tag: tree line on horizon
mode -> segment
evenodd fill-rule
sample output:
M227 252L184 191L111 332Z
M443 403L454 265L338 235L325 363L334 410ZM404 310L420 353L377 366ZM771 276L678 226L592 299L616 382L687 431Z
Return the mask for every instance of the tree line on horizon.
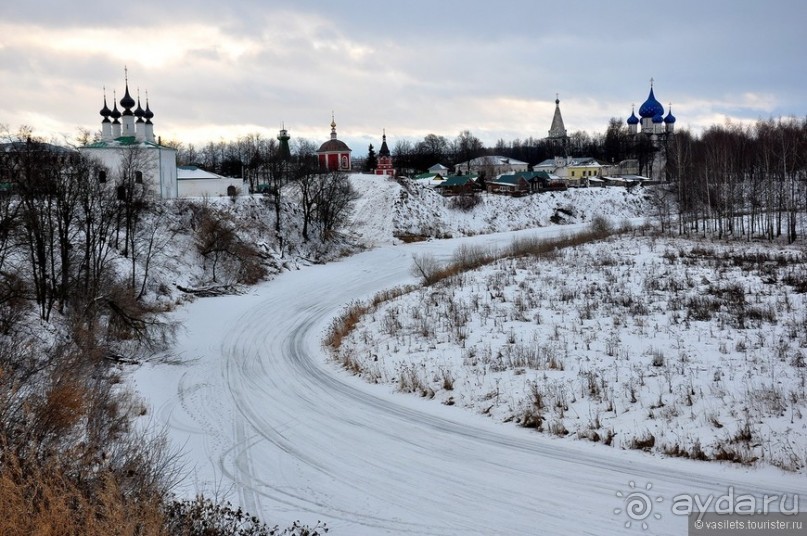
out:
M727 123L711 126L698 135L687 129L679 129L661 147L656 147L644 136L631 136L624 121L612 117L605 132L591 135L583 131L573 132L563 145L556 140L529 138L506 141L502 139L489 148L469 130L462 131L455 138L429 133L421 140L397 139L391 149L395 168L406 174L424 172L432 165L442 163L448 167L480 156L499 155L523 161L533 165L555 156L592 157L605 164L615 164L632 158L645 163L661 150L667 161L665 177L668 189L677 202L678 232L715 231L720 235L761 236L771 240L784 236L790 242L805 234L807 213L807 118L759 119L753 124ZM229 142L221 141L200 146L177 144L178 158L182 164L196 164L223 175L246 176L276 151L277 141L255 133ZM316 145L308 139L296 139L294 157L299 160L315 159ZM355 158L356 168L362 170L363 159Z
M469 130L463 130L454 137L430 133L421 139L401 138L395 140L391 147L391 153L397 168L413 172L423 172L433 165L440 163L450 168L457 164L480 156L499 155L523 161L533 165L556 156L591 157L605 164L619 163L624 160L642 158L653 152L653 147L640 136L635 138L630 134L624 120L611 118L604 132L591 134L585 131L571 132L564 144L555 139L529 137L510 140L499 139L494 145L488 146ZM252 132L235 140L211 142L199 145L170 141L165 142L178 150L178 165L196 165L209 171L232 177L242 176L254 161L277 150L277 139ZM719 129L740 130L753 137L766 128L803 129L807 118L791 118L765 119L749 125L728 122L723 125L713 125L698 135L685 128L677 130L674 138L709 144L714 140L709 133ZM317 144L305 138L292 138L294 158L315 158ZM353 159L358 171L362 171L366 157L356 150Z

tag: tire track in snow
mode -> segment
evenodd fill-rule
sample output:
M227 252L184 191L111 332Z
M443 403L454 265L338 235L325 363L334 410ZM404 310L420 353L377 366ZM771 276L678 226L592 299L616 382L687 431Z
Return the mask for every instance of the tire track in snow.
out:
M208 387L183 408L208 436L204 450L213 473L217 467L237 489L241 504L276 524L301 518L304 522L327 521L334 534L364 535L387 534L576 534L631 533L623 527L624 519L614 516L615 491L626 488L628 481L653 482L653 489L668 499L679 493L724 494L731 485L738 493L807 493L803 479L770 471L756 471L678 460L660 460L641 454L545 437L411 396L391 393L388 386L368 385L327 363L320 342L330 318L346 303L407 279L410 253L428 251L447 256L459 240L382 248L339 262L286 274L263 286L242 306L217 309L220 331L208 334L221 342L195 368L194 382ZM653 528L655 534L681 534L686 520L667 514ZM462 240L486 244L508 239L488 236ZM188 378L179 391L187 396L195 387ZM232 437L216 438L229 429Z

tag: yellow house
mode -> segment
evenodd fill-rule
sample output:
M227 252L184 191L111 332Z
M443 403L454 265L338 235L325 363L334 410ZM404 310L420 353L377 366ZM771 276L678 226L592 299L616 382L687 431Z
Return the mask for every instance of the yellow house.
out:
M589 157L581 157L577 158L567 157L556 157L544 161L534 166L534 171L545 171L556 175L564 179L569 187L583 187L588 186L589 178L600 177L603 175L603 166L596 159Z
M592 158L583 158L585 159L572 160L565 168L565 176L568 186L574 187L577 186L588 186L588 182L589 178L602 177L602 165Z

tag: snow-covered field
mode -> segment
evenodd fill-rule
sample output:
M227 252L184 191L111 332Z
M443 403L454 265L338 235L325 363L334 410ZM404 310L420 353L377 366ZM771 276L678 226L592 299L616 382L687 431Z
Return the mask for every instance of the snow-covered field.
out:
M725 460L743 464L769 463L795 472L807 469L807 311L807 257L802 250L743 244L719 245L630 234L603 242L561 250L552 258L508 259L399 297L369 314L342 344L336 357L369 381L392 384L398 389L559 436L581 438L615 447L645 450L669 456Z
M353 176L358 185L366 181L352 233L374 249L325 264L287 263L282 273L240 295L200 299L179 308L173 316L182 326L169 362L144 364L131 379L151 406L146 418L166 431L173 445L183 450L189 475L179 490L189 495L199 491L230 499L269 522L287 524L296 519L312 524L321 519L337 534L351 535L634 534L647 521L653 534L678 535L686 531L686 518L671 512L673 498L684 494L717 497L730 492L789 497L807 494L804 477L769 465L757 467L699 462L607 447L587 441L571 441L520 427L421 397L399 394L395 385L369 383L330 362L321 342L331 322L352 300L366 299L383 289L415 281L409 270L413 255L427 254L446 262L461 244L494 249L509 244L514 236L552 236L582 228L581 224L485 235L490 230L543 226L559 213L578 223L597 213L616 219L646 216L649 203L643 193L615 189L570 191L553 198L532 197L520 199L484 196L484 203L469 213L453 211L429 191L414 193L394 183ZM647 518L630 517L627 495L638 490L651 500ZM408 234L469 237L404 244L394 237ZM671 366L680 358L677 351L661 348ZM631 352L624 361L647 357ZM646 411L632 410L646 420Z

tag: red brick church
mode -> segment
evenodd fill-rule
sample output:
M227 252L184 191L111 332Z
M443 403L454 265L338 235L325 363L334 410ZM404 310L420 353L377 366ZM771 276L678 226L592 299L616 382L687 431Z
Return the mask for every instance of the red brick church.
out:
M330 140L322 144L317 152L319 165L321 169L326 169L330 171L351 171L351 149L343 142L337 139L336 124L332 116Z

